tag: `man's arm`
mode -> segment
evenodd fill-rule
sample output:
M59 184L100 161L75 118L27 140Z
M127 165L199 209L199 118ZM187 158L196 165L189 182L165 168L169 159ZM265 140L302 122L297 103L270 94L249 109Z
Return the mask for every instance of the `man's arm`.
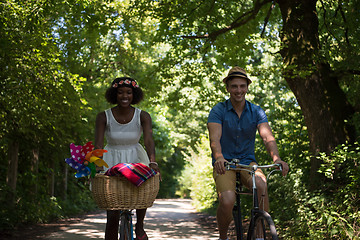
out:
M226 161L223 156L220 141L222 134L222 128L221 124L217 123L208 123L207 125L209 133L210 145L213 156L215 158L216 162L214 163L214 167L215 171L219 174L225 174L226 169L224 165Z
M288 164L285 162L281 160L278 150L275 138L274 137L270 126L267 121L258 125L258 130L261 137L267 150L271 157L274 163L278 163L282 164L283 171L282 172L284 177L288 172L289 170Z

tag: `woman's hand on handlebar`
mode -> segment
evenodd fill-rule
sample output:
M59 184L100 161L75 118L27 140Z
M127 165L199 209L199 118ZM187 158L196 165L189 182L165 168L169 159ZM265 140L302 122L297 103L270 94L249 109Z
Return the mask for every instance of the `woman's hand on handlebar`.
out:
M160 175L160 180L162 180L161 177L160 169L157 163L158 162L150 162L149 165L149 167L153 169L154 171Z
M217 173L223 175L221 174L225 174L226 170L225 167L225 163L229 161L226 160L222 157L218 157L215 162L214 164L214 168Z
M154 171L159 172L160 172L159 166L158 166L157 162L150 162L149 165Z
M101 167L97 166L96 167L96 172L98 173L102 171L104 171L104 167L102 165Z

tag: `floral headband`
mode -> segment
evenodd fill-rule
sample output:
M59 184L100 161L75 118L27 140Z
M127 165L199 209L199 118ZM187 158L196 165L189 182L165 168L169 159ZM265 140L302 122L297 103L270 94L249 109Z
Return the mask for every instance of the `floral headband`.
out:
M115 83L113 83L112 87L115 88L117 88L121 86L122 85L128 85L134 88L139 88L139 86L135 80L128 78L130 79L120 80L117 82L115 79Z

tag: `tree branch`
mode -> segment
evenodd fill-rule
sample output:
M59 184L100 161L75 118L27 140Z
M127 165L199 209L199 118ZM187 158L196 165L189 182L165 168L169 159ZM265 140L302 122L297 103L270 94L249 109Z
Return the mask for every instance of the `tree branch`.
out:
M228 26L210 33L208 34L199 35L187 36L182 36L180 37L191 39L197 39L206 38L215 39L220 35L225 33L231 30L239 27L246 24L247 23L251 20L255 18L258 13L263 6L270 2L272 2L272 0L262 0L264 1L258 0L260 1L256 1L253 9L243 14L236 19Z
M350 43L348 35L348 27L346 25L347 22L346 19L344 12L341 5L343 3L339 2L338 7L341 15L344 22L345 28L345 38L348 45L350 45Z
M271 13L275 6L275 5L274 1L271 5L266 17L264 21L264 26L260 36L263 37L267 24L271 15Z
M200 2L195 8L191 10L189 14L185 17L184 18L191 16L204 2Z

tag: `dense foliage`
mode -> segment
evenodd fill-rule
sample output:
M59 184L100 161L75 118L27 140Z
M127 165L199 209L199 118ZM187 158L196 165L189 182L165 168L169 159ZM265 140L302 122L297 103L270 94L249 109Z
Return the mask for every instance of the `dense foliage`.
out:
M84 80L75 73L70 72L61 64L59 59L61 52L59 48L55 43L51 32L52 20L56 13L55 2L45 1L6 1L1 3L1 55L0 59L1 77L1 128L0 132L1 152L1 199L3 206L1 210L1 228L14 227L17 223L30 222L42 222L72 214L71 209L78 208L81 212L95 207L93 203L89 200L83 183L74 181L64 182L64 174L67 172L62 161L68 154L68 144L72 141L79 141L87 138L87 129L84 114L87 109L83 102L82 87ZM15 164L11 164L14 156L18 159ZM66 189L71 196L67 199Z
M159 197L191 197L199 210L213 213L218 203L212 178L212 170L206 126L208 112L216 103L225 99L226 93L221 81L230 66L239 65L245 67L253 81L247 99L265 109L278 144L281 158L290 164L290 174L285 178L274 176L270 179L269 189L271 202L271 212L284 239L358 239L360 230L359 194L360 174L359 161L360 145L356 142L344 142L330 152L311 152L308 128L297 98L290 88L283 74L284 67L281 40L281 12L274 4L281 1L136 1L69 0L65 1L45 0L40 1L9 0L0 2L0 161L3 166L0 170L0 229L10 229L24 223L44 222L96 208L90 196L88 179L74 179L72 170L64 164L64 158L69 156L69 143L82 144L93 140L96 114L109 107L104 98L104 92L114 77L126 75L136 78L145 93L145 100L138 107L151 113L158 161L162 172L162 181ZM360 135L358 54L355 50L359 44L358 13L359 1L324 1L317 1L319 28L320 55L315 56L326 60L337 75L341 75L339 85L355 112L346 123L353 126L356 137ZM322 163L318 170L323 179L315 192L309 188L311 161L314 157ZM260 163L268 162L269 158L261 140L256 139L256 156ZM243 27L237 28L231 25L230 30L216 32L220 29L228 29L229 23L238 24L235 20L242 20ZM255 8L251 15L237 15ZM249 206L250 200L243 203L246 210Z

